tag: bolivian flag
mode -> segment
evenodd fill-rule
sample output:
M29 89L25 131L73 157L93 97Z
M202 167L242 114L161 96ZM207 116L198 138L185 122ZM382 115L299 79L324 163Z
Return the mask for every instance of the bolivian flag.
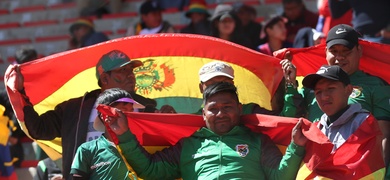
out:
M195 113L201 106L202 96L199 90L199 83L198 72L201 66L212 61L223 61L231 64L235 72L235 84L238 89L239 97L242 103L256 103L263 107L271 109L270 100L283 76L279 60L273 57L267 56L236 44L219 39L207 36L183 34L158 34L154 35L132 36L113 40L80 49L63 52L21 65L21 72L24 76L24 84L25 90L36 111L40 114L52 109L59 103L74 97L79 97L88 91L98 89L95 66L102 55L112 50L119 50L124 52L132 59L137 59L143 61L144 65L134 70L136 78L136 90L138 94L155 99L160 107L165 104L172 105L179 113ZM24 131L28 134L24 125L24 118L19 94L11 91L14 86L8 70L5 75L5 81L8 93L16 115ZM62 151L60 138L50 141L38 141L40 145L53 160L60 157Z

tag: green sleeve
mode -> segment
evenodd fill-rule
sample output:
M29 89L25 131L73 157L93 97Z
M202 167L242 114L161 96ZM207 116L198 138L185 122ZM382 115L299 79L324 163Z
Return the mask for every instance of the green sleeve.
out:
M288 85L286 89L286 92L284 100L284 106L282 111L280 114L280 116L289 117L304 117L306 113L305 110L303 96L299 93L298 93L297 89L290 85Z
M279 180L295 179L297 175L302 160L305 153L305 151L304 147L299 146L291 142L287 148L285 155L283 156L281 160L277 162L279 166L270 165L268 164L277 163L275 162L267 161L272 163L264 164L263 165L264 171L267 177L267 179L276 179L274 180L281 179ZM267 154L273 154L276 152L264 152Z
M390 86L375 86L377 87L373 88L372 97L373 95L372 100L374 102L371 102L372 106L372 113L376 119L381 120L390 121Z
M135 136L129 131L128 131L118 137L119 141L119 147L121 148L123 155L127 161L132 167L138 176L144 179L175 179L181 177L179 165L180 160L181 146L180 142L175 145L153 154L148 153L139 143Z
M84 178L85 176L85 178L89 177L90 171L90 163L93 157L88 149L85 149L83 145L81 145L77 150L71 166L71 170L70 174L76 174L80 175Z

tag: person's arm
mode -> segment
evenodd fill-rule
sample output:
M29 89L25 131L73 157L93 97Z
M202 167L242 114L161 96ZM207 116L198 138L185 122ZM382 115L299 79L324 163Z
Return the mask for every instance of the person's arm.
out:
M344 15L347 11L351 9L350 3L349 0L329 0L329 8L331 15L331 17L335 19L339 18Z
M303 134L301 129L302 119L301 119L292 130L292 141L288 146L285 154L281 159L280 155L280 151L273 143L267 135L262 138L262 149L261 156L263 159L261 161L268 179L279 179L283 180L290 179L295 179L299 169L302 160L305 154L305 146L307 139Z
M181 147L182 141L180 141L175 145L153 154L148 153L140 144L136 138L134 134L132 134L128 127L127 121L127 117L123 113L116 109L116 112L120 115L117 117L109 117L104 120L109 123L111 122L110 127L117 136L119 141L119 146L121 150L123 156L139 177L146 179L176 179L181 177L180 168L179 169L181 151Z
M119 145L125 158L132 167L138 176L144 179L173 179L180 178L181 175L179 166L180 160L181 148L181 144L180 142L175 145L157 152L153 154L148 153L139 143L135 136L129 131L128 131L118 137L119 141Z
M24 105L23 109L24 117L24 121L28 131L31 137L35 139L47 140L51 140L57 137L61 137L61 131L62 113L61 107L59 104L56 108L56 110L52 110L40 115L35 111L32 104L29 99L29 98L26 94L24 87L24 78L20 71L20 66L14 66L15 80L15 87L17 91L21 94L23 103Z
M77 151L73 160L71 169L70 173L72 177L72 179L79 180L85 180L89 179L89 175L90 165L87 163L91 161L92 157L93 158L88 150L84 149L83 146L80 146L77 150Z

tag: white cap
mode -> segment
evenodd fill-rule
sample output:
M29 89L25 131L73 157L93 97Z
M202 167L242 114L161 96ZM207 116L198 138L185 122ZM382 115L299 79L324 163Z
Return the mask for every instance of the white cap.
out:
M199 71L199 77L201 82L205 82L209 80L214 77L219 76L224 76L234 79L234 71L232 67L228 64L223 62L215 61L208 63L201 67Z

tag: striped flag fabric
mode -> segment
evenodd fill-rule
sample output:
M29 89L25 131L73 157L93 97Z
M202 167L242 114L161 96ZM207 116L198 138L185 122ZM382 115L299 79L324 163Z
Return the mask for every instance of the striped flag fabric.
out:
M342 146L332 153L333 145L328 139L317 127L317 123L312 123L305 118L302 125L303 133L309 140L305 148L307 153L304 157L296 179L383 179L385 172L385 167L383 162L381 146L382 135L376 120L370 116L346 141ZM183 114L153 114L133 113L124 113L127 116L130 130L135 135L142 146L151 153L177 143L181 138L188 137L201 127L205 126L202 116ZM255 132L262 133L268 135L279 148L283 154L291 140L291 133L293 128L298 121L298 118L290 118L258 114L250 114L241 117L241 122ZM104 115L111 114L116 111L113 108L106 106L98 110Z
M24 79L24 88L35 110L40 114L52 109L59 103L74 97L80 97L86 92L99 88L95 74L95 66L102 55L112 50L119 50L125 53L132 59L137 59L142 61L144 65L135 69L136 83L136 93L154 99L158 102L158 108L165 104L171 105L180 113L194 113L201 107L202 97L199 88L198 70L205 64L211 61L223 61L229 63L235 71L235 84L238 89L239 97L242 103L256 103L265 108L271 109L270 100L282 78L283 74L277 58L271 57L230 42L209 36L182 34L157 34L149 35L134 36L116 39L87 47L56 54L23 64L20 66ZM12 105L23 130L28 134L25 127L20 94L12 91L14 84L8 70L5 75L5 82ZM61 158L61 138L50 141L37 141L43 150L53 159Z

